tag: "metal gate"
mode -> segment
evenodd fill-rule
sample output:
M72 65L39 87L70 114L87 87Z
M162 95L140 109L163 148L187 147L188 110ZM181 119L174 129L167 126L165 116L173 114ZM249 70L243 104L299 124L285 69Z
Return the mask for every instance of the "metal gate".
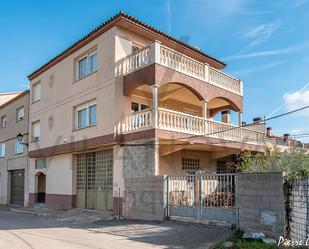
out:
M113 206L113 199L112 195L113 185L113 153L112 149L107 151L104 151L84 154L76 155L77 173L77 195L76 206L79 208L86 208L99 210L106 211L112 210Z
M180 217L183 218L187 218L202 221L216 221L229 223L235 226L237 225L236 212L236 178L235 174L189 174L191 175L177 176L167 176L167 188L168 198L167 203L168 211L168 215L171 219Z
M11 171L11 204L22 205L24 205L24 177L25 173L23 169L19 169L21 170L15 170Z

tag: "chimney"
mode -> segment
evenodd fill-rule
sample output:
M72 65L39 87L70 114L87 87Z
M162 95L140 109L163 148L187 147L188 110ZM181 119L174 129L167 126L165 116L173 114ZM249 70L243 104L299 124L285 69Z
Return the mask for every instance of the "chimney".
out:
M263 120L261 117L255 117L257 118L253 118L253 124L261 124Z
M221 114L221 120L224 124L225 123L229 124L230 122L230 117L231 111L229 110L224 110L226 111L222 111Z
M285 134L283 135L284 141L285 141L289 140L290 134Z
M272 137L272 128L271 127L267 127L266 136L268 137Z

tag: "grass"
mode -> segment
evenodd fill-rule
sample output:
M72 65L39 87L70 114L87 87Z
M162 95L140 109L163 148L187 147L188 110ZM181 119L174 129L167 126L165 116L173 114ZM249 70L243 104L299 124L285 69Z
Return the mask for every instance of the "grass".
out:
M224 242L229 241L233 243L233 247L230 249L276 249L280 248L285 249L293 249L297 248L298 249L308 249L308 247L284 247L282 246L278 247L277 244L272 245L268 244L265 244L261 239L259 240L254 240L242 239L242 236L243 232L239 230L237 230L234 235L223 240L218 242L215 246L212 247L212 249L226 249L224 246Z

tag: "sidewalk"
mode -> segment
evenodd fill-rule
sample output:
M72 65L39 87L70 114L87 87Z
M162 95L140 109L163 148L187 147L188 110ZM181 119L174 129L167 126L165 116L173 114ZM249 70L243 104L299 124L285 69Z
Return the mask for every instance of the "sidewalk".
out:
M55 218L58 221L70 222L74 224L81 224L92 223L100 221L109 221L116 218L112 216L110 212L102 212L94 210L76 209L62 210L58 210L43 208L37 208L17 207L13 207L12 206L11 211L24 214L40 216L49 217Z

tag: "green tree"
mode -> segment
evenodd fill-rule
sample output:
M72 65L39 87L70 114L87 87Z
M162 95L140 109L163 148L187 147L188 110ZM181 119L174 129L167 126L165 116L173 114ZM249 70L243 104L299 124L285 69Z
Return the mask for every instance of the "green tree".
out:
M285 182L292 183L297 179L301 179L309 176L309 156L303 148L291 147L287 150L282 153L278 147L269 148L268 146L265 153L259 153L245 152L240 155L240 160L239 171L247 173L275 172L284 172L284 178Z

